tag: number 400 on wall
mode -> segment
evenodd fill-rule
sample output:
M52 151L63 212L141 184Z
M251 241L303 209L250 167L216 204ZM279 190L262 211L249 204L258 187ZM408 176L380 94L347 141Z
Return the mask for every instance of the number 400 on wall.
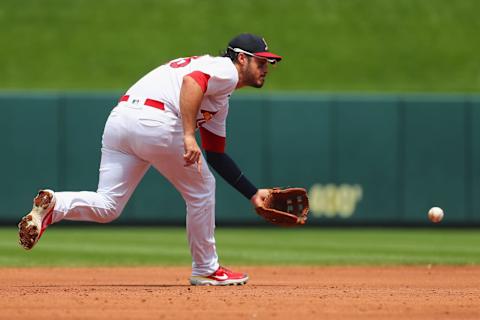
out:
M353 215L358 204L362 200L363 194L363 190L361 185L339 184L341 185L329 184L324 185L320 184L314 184L309 190L309 204L312 215L316 217L324 217L333 218L335 217L348 218Z

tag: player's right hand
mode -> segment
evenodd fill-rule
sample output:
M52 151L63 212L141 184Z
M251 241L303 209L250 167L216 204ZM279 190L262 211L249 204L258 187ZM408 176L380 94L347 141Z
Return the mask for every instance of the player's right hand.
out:
M196 163L198 164L198 170L201 174L202 156L201 150L198 145L194 135L185 135L184 138L184 148L185 152L183 156L185 162L184 166L189 166Z

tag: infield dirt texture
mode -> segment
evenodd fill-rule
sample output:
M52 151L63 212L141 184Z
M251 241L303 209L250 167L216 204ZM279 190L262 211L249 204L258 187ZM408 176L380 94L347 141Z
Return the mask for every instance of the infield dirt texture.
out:
M480 235L476 230L431 228L427 229L360 229L306 228L300 229L260 228L242 229L219 228L217 234L218 247L222 263L233 269L247 272L251 276L247 286L229 287L193 287L188 284L190 260L184 228L73 228L51 227L33 251L25 251L16 245L17 237L15 228L0 229L0 309L0 319L137 319L419 319L480 319Z
M0 318L5 319L208 319L429 319L480 319L480 266L456 267L452 266L432 267L261 267L247 266L241 269L251 273L251 280L248 285L239 287L193 287L186 284L190 269L185 267L93 268L61 268L3 269L0 278L0 304L2 311Z

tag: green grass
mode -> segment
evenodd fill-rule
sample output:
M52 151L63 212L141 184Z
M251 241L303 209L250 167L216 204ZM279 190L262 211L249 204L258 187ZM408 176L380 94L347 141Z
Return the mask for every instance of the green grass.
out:
M433 229L346 229L324 228L284 229L271 228L261 229L240 229L218 228L216 236L219 255L223 264L250 265L401 265L444 264L463 265L480 264L480 234L477 230ZM40 242L32 251L25 251L17 245L16 228L0 228L0 266L131 266L154 265L190 265L190 258L184 228L143 228L81 227L69 228L55 227L49 229Z
M474 0L400 0L396 1L380 0L249 0L239 1L207 0L203 1L187 0L158 1L154 0L22 0L1 0L0 5L0 36L2 43L0 54L0 89L53 89L124 90L150 69L175 57L206 53L217 54L234 34L247 31L264 34L272 50L285 56L284 62L269 76L266 90L351 92L480 92L480 61L477 54L480 50L478 35L480 31L480 1Z

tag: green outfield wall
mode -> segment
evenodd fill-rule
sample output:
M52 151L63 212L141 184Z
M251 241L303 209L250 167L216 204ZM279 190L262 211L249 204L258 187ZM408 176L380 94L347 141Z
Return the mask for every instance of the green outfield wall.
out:
M381 95L352 96L342 95L238 95L232 98L228 126L227 151L258 187L275 186L303 186L309 190L311 205L310 225L427 225L426 213L431 206L440 206L447 212L442 225L480 225L480 97L459 95ZM2 173L0 223L15 223L31 206L32 197L38 189L47 187L59 191L96 190L103 125L120 94L4 94L0 95L1 169ZM184 224L185 206L179 194L152 168L140 184L117 223L130 224ZM264 224L245 199L217 176L217 224Z

